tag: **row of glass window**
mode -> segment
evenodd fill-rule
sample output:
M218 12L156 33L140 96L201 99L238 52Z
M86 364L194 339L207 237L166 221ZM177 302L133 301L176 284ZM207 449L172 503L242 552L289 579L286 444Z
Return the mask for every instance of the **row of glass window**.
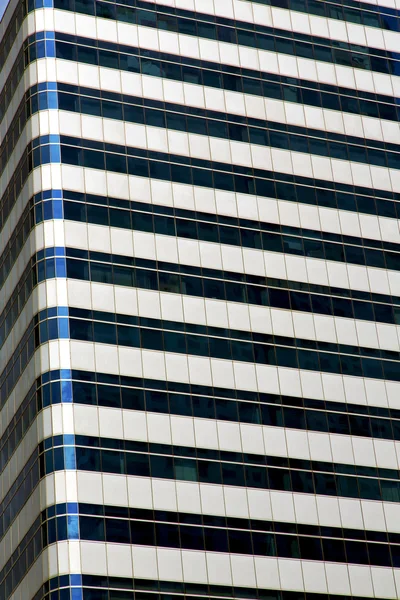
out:
M2 172L6 166L14 150L28 120L31 116L42 110L56 109L58 106L57 93L53 91L43 91L31 94L29 89L24 96L2 140L0 148L0 168Z
M360 498L391 502L400 502L400 482L396 480L343 474L334 471L355 470L355 466L327 463L331 472L322 472L266 465L266 461L273 464L287 463L289 459L280 459L258 455L246 455L247 460L254 462L234 462L236 453L229 452L225 459L223 452L194 448L174 447L175 456L166 455L169 447L151 444L150 447L159 447L163 454L149 454L148 444L144 445L143 452L137 452L135 448L142 449L142 443L82 436L76 436L76 446L70 445L62 446L63 441L48 437L44 444L39 444L40 452L41 476L60 470L68 469L85 471L124 474L128 475L209 483L314 494ZM296 459L294 463L306 463L311 461L300 461ZM243 455L239 455L239 460L244 461ZM183 457L188 453L192 458ZM111 449L117 445L120 449ZM104 448L94 447L104 445Z
M81 450L97 448L109 449L111 453L115 452L132 453L154 457L154 468L159 474L163 458L172 458L182 458L211 461L218 465L223 463L267 466L272 469L285 469L306 471L314 473L318 472L328 474L343 474L350 477L377 478L383 482L399 479L399 470L384 468L376 468L350 464L338 463L273 456L262 454L235 452L198 447L176 446L168 444L149 443L92 436L74 435L59 435L45 440L39 444L40 452L63 447L66 463L77 461L73 454L79 446Z
M272 172L256 170L258 174L264 173L265 177L271 176L270 182L271 188L271 197L291 201L351 211L396 218L400 219L400 195L394 194L395 202L352 193L352 186L343 186L344 192L332 189L314 187L311 179L294 177L286 180L283 174L275 173L276 180ZM63 198L72 200L113 207L124 207L132 209L141 209L156 213L169 211L168 207L160 206L104 196L74 192L67 190L63 190ZM221 216L217 217L221 220L226 217ZM162 156L168 157L169 155L163 153ZM323 183L316 180L315 184ZM183 214L170 212L169 214ZM305 187L306 182L310 187ZM151 152L150 157L155 156Z
M61 58L99 64L123 69L141 71L140 63L143 73L181 80L184 76L189 82L225 88L252 94L262 95L294 101L299 101L338 110L362 112L371 116L397 120L396 107L377 103L378 98L372 98L373 102L363 102L363 107L359 106L356 99L342 97L341 102L335 94L320 93L316 90L293 87L293 79L290 79L290 86L283 92L283 88L272 81L273 75L268 75L269 82L253 78L262 75L255 71L249 71L252 77L239 77L237 68L221 75L221 67L230 70L228 66L189 59L183 59L187 63L193 63L197 69L190 66L183 66L159 60L165 54L145 51L147 56L139 57L112 52L108 50L101 50L97 57L97 50L78 45L80 56L73 54L75 47L57 41L57 54L64 54ZM48 56L54 56L54 44L51 40L54 35L50 32L39 32L29 38L31 43L25 41L26 51L21 50L7 79L0 97L0 119L2 119L25 68L31 61ZM74 41L71 36L57 34L58 39ZM176 61L183 58L171 55L171 60ZM392 103L393 99L382 97L383 101L388 100ZM304 82L310 89L312 82ZM154 56L154 60L149 60L148 55ZM206 70L207 65L215 70Z
M42 524L46 522L43 513L38 515L33 524L14 550L4 566L0 571L0 598L10 598L12 592L25 576L30 567L40 554L43 549L48 543L46 538L47 530Z
M400 161L400 145L326 132L320 130L252 119L253 126L236 122L229 122L230 115L222 113L212 118L200 116L186 116L181 113L100 99L63 93L58 93L58 103L61 110L76 112L156 127L254 144L329 157L336 159L367 163L397 169ZM8 163L6 155L1 165Z
M240 45L267 51L282 53L310 59L339 64L352 67L366 69L395 74L398 70L399 53L397 53L327 38L238 21L230 25L228 19L219 18L217 24L214 17L208 18L205 14L188 11L179 11L182 16L168 15L166 11L148 10L110 3L99 3L96 7L97 16L104 18L126 22L152 28L160 28L186 35ZM68 4L61 0L55 0L61 3L58 8L68 8Z
M84 207L84 214L88 214L91 210L94 214L105 215L104 219L97 224L110 225L110 215L116 215L112 220L118 222L117 214L132 215L133 224L137 214L151 215L155 220L159 217L166 217L177 220L183 219L193 221L201 225L207 223L214 225L243 228L285 235L363 247L382 249L395 252L400 252L400 244L396 243L351 235L346 235L302 227L285 225L264 220L248 219L221 214L157 204L105 197L88 194L65 191L64 193L60 192L64 198L60 205L55 205L54 198L58 192L53 189L52 194L53 205L49 207L42 201L35 201L35 224L51 218L66 218L66 206L70 210L79 212L78 207ZM214 237L211 241L215 241L219 238ZM96 213L98 207L102 212ZM118 209L121 213L113 212ZM128 222L132 221L127 217Z
M349 43L315 35L303 34L284 29L241 21L212 16L187 10L172 11L165 7L160 8L156 5L148 5L143 8L133 7L126 3L97 2L96 7L96 16L103 18L121 21L141 26L155 28L206 39L218 40L222 42L242 45L260 49L286 53L304 57L318 59L320 47L344 50L355 54L373 55L383 58L398 59L398 54L358 44ZM354 59L347 63L351 66L356 64ZM61 0L56 0L58 7L62 7ZM313 45L317 47L313 54Z
M168 235L178 235L211 241L217 241L268 250L349 262L397 270L398 266L398 259L395 253L369 249L362 250L352 246L343 246L326 242L289 237L285 237L285 246L282 246L281 237L274 234L262 234L242 229L241 238L237 238L238 231L231 227L209 224L197 224L193 221L179 220L180 227L176 229L173 221L161 216L154 217L138 212L133 223L128 223L132 229L151 231ZM111 171L145 176L163 180L213 187L248 193L261 192L261 195L269 195L269 188L273 188L269 181L206 169L155 161L118 154L62 145L61 150L61 161L66 164L72 164L92 168L106 169ZM126 218L127 212L120 209L107 209L102 207L68 204L66 218L81 221L90 219L94 222L120 227L127 224ZM32 169L42 164L60 161L60 153L57 144L47 144L34 148L28 156L28 168ZM247 188L247 184L256 186L256 190ZM299 248L304 244L307 248ZM238 191L238 185L243 186Z
M37 325L33 319L23 335L14 352L0 375L0 384L5 397L9 394L26 365L39 345L53 339L71 338L79 340L172 352L286 367L399 381L398 353L357 347L331 344L241 331L171 322L118 315L119 324L90 319L99 319L115 321L116 314L85 311L70 308L70 314L82 314L83 318L54 318L43 320ZM344 351L361 353L361 356L340 353ZM387 358L375 358L378 352Z
M6 510L1 511L1 523L9 525L41 477L55 470L68 468L100 471L100 465L103 471L145 476L171 478L237 485L271 489L280 489L332 495L343 495L347 497L363 497L388 501L399 501L400 486L398 482L382 479L382 475L387 471L391 474L392 470L380 469L380 479L307 471L293 470L305 466L311 462L290 459L290 469L243 464L239 462L214 462L214 460L235 460L235 453L178 447L173 448L163 445L100 439L83 436L76 436L76 443L87 447L59 446L66 442L71 445L74 436L57 436L39 444L40 462L38 463L36 450L22 471L2 502L1 509L6 505ZM354 466L313 462L312 469L325 468L354 472ZM250 460L264 464L267 459L269 465L288 463L288 459L251 455ZM183 458L185 454L197 456L196 460ZM101 450L92 446L105 445L108 449ZM162 452L163 455L145 454L143 452ZM129 451L114 451L110 448L125 448ZM174 457L164 455L170 451L178 454ZM364 467L357 467L357 471L366 471ZM242 461L244 457L238 456L237 460Z
M46 386L50 383L51 390L43 388L43 406L47 406L51 403L68 402L73 401L71 380L78 383L88 382L94 385L112 385L130 389L120 392L128 397L131 392L136 399L141 393L162 391L174 394L193 396L195 402L195 397L199 396L205 398L205 404L211 397L217 400L235 400L293 407L303 407L307 409L316 409L333 412L362 415L373 417L382 417L388 419L400 419L400 410L378 406L327 401L310 398L252 392L247 390L223 388L213 386L192 384L161 380L115 375L93 371L73 370L54 370L43 374L36 385ZM106 403L105 396L101 391L97 397L98 403L102 397ZM125 408L134 408L133 403ZM221 410L221 419L225 418ZM131 388L136 388L133 392ZM56 386L53 390L53 384Z
M196 515L165 513L153 515L153 511L120 509L109 507L86 505L72 506L58 505L42 512L0 573L0 590L8 597L22 579L44 547L58 541L73 539L176 548L291 558L301 558L307 560L320 560L395 567L400 565L400 545L375 543L374 536L371 541L361 541L359 536L366 533L350 530L349 535L356 534L356 541L342 538L343 533L339 530L337 539L328 536L335 535L337 528L328 528L318 534L311 530L321 528L304 527L304 534L296 531L296 525L266 523L259 521L247 522L243 519L229 519ZM67 575L56 582L53 578L51 589L71 583ZM109 508L113 518L99 517L98 507L103 515L103 509ZM117 587L122 581L109 581L109 587ZM153 595L142 594L142 600L154 600ZM123 586L125 590L135 586L126 581ZM124 593L117 599L135 598ZM129 520L120 516L129 511ZM110 597L106 596L95 596L96 600ZM255 594L255 597L263 598L263 594ZM74 576L71 581L78 583ZM319 537L309 537L314 533ZM195 596L191 600L201 600ZM64 514L66 508L69 515ZM170 524L176 519L176 524Z
M32 386L1 436L0 447L1 464L3 468L40 411L45 407L64 402L178 415L294 428L350 435L400 440L400 411L388 408L330 402L311 399L218 388L155 380L149 380L105 374L80 371L53 371L42 375ZM56 309L48 309L50 318Z
M34 102L30 101L31 110L36 112L42 109L41 105L46 104L49 108L55 105L60 109L138 123L224 138L233 140L274 146L275 142L267 138L261 142L258 137L260 130L278 134L291 134L287 139L292 140L301 136L320 138L329 142L340 142L400 152L400 144L388 143L311 128L286 124L269 120L247 117L220 111L209 110L109 92L102 92L98 90L60 84L58 88L69 88L68 91L50 92L42 92L33 96ZM276 138L279 142L279 147L290 149L290 143L285 143L282 138ZM291 149L295 150L297 145L292 145ZM337 154L336 158L342 158ZM311 144L315 141L310 139Z
M16 123L17 128L17 132L15 136L11 135L14 132L11 132L10 136L6 136L5 141L6 146L8 147L11 152L14 148L15 142L21 132L20 121ZM2 159L0 159L0 163L5 167L8 161L9 156L8 155L8 151L5 151L2 156ZM6 210L8 207L8 203L6 203L6 206L4 206L0 216L2 217L0 224L3 223L7 216ZM277 190L275 189L276 185L271 181L271 193L277 195ZM50 93L41 92L39 95L46 99L50 94ZM153 113L164 116L163 112L157 110ZM360 204L364 205L366 200L367 199L360 198ZM10 268L10 265L7 265L6 272L8 272ZM120 106L115 103L108 103L114 106ZM234 126L235 128L240 127L239 125L235 124ZM222 123L223 127L227 127L227 124L223 124ZM144 110L141 108L135 107L142 111ZM363 208L363 206L357 206L357 208ZM37 98L38 96L37 94L33 97ZM144 109L150 111L153 109ZM396 216L396 212L392 216ZM395 204L394 209L397 208ZM204 119L198 119L201 121ZM163 125L165 127L165 121ZM383 203L386 205L386 202ZM278 134L281 135L281 133ZM400 208L399 209L400 214Z
M306 0L302 3L298 0L254 0L258 3L325 17L395 31L399 31L398 20L400 12L395 9L372 5L351 0L328 2L316 0ZM138 14L144 14L144 9L148 10L159 11L161 17L158 22L158 28L176 31L174 15L195 18L198 14L188 10L174 9L173 7L134 0L108 0L104 2L97 0L67 0L68 10L100 16L107 15L105 5L112 3L117 4L116 9L122 21L124 13L121 9L126 6L137 7ZM236 28L241 23L232 19L217 17L210 15L199 14L199 17L211 23L216 22ZM54 0L57 7L62 8L62 0Z
M89 168L105 170L147 178L151 178L245 194L255 194L266 197L280 197L285 200L311 204L316 204L315 193L309 193L309 188L290 185L279 186L269 179L263 179L269 174L259 169L246 168L247 173L239 174L241 170L237 165L192 159L183 156L178 158L174 155L148 152L145 157L135 157L131 154L141 155L141 150L133 148L116 148L115 145L107 144L111 152L102 152L100 148L95 149L96 144L87 140L83 141L89 149L65 144L73 142L70 137L61 147L61 163ZM57 144L44 144L34 150L29 156L28 170L49 162L60 162L60 156ZM344 201L351 203L352 199L346 195ZM334 195L332 199L336 209L337 203ZM276 193L276 187L280 188L280 193ZM128 151L129 157L124 153L117 153ZM156 161L151 157L158 155ZM175 162L163 162L164 157L168 161ZM303 198L299 198L299 194L303 194ZM232 168L236 173L229 172ZM357 210L353 204L352 210ZM364 209L360 212L370 212ZM368 204L367 198L364 206ZM385 216L396 216L393 214Z
M62 381L45 382L44 376L36 381L27 394L0 439L1 465L2 470L30 427L36 416L44 407L65 402L151 412L274 426L358 436L400 440L400 411L321 401L311 399L287 397L236 390L219 389L168 382L139 380L109 375L104 375L97 384L92 381L94 373L78 372L70 373L54 372L52 379L63 377Z
M154 270L136 269L129 267L70 259L60 258L48 258L37 262L33 257L13 294L7 304L0 327L1 341L5 339L21 311L33 288L38 283L56 276L128 286L186 294L201 297L208 297L275 307L370 320L398 323L400 309L387 305L319 295L273 288L267 289L254 285L245 285L212 279L158 272ZM20 345L0 378L1 402L5 401L23 369L32 355L34 347L31 337ZM386 357L396 356L390 352L383 352ZM368 364L372 368L369 357ZM374 353L371 349L370 355Z
M35 60L46 57L54 57L133 72L229 90L298 102L302 101L307 104L315 105L334 110L342 110L351 112L360 111L374 117L380 117L392 120L398 118L397 112L393 110L393 99L387 104L354 100L355 91L350 92L350 97L342 94L340 98L334 93L319 92L312 89L312 82L305 82L305 88L299 88L293 83L298 81L290 79L290 87L282 88L273 81L273 76L254 71L229 67L229 66L146 50L145 55L134 54L133 47L125 47L126 53L111 49L119 46L107 43L107 50L97 49L98 41L56 33L56 42L50 39L39 41L26 42L23 62L25 67ZM45 32L49 38L52 32ZM371 58L379 62L384 59L377 59Z
M33 325L32 322L29 329L25 331L12 356L7 363L0 375L0 392L1 404L5 403L12 390L29 361L31 359L36 348L35 343L35 337L33 334ZM47 277L45 272L39 274L44 278L39 281L37 280L36 271L32 265L34 259L31 259L30 264L25 271L28 277L20 283L24 294L32 287L46 278L66 277L65 264L65 259L59 258L54 258L46 260ZM59 334L65 337L65 332L62 328ZM64 323L62 319L59 327L63 327Z
M91 311L70 309L70 314L81 313L84 318L51 318L36 325L33 319L0 376L0 383L8 390L13 385L39 345L53 339L71 338L86 341L172 352L286 367L392 380L399 380L400 375L397 363L399 359L397 352L379 350L309 341L235 330L229 330L215 327L209 328L202 326L118 315L119 325L90 319L115 320L115 315L108 313L98 313L91 315ZM343 354L343 352L355 352L359 355ZM378 354L386 358L375 358Z
M348 465L305 461L255 455L242 455L237 453L161 445L110 439L101 439L85 436L57 436L41 442L21 471L0 505L0 529L5 532L41 478L55 470L76 469L128 474L133 475L174 478L232 485L245 485L252 487L351 497L357 497L398 502L400 498L400 483L382 477L398 477L398 472L388 469L379 469L379 479L353 475L357 472L378 473L376 469ZM242 464L242 460L250 460L253 464ZM327 473L317 472L316 469L327 469ZM105 445L107 449L99 450L98 445ZM309 468L315 471L296 470ZM165 455L172 452L176 457ZM76 440L77 448L71 445ZM354 473L350 477L343 473ZM193 458L182 458L186 455ZM148 454L156 452L163 454Z
M96 337L97 323L111 324L113 328L115 323L130 327L149 328L157 328L164 331L173 331L181 333L200 335L208 337L218 336L227 340L231 339L251 341L267 344L280 345L302 349L308 349L367 357L382 358L400 361L400 352L345 344L341 344L253 332L236 329L195 324L187 322L170 321L165 319L158 319L132 316L101 311L95 311L71 307L67 308L58 306L58 328L59 332L69 329L66 325L60 324L59 320L69 315L69 326L70 334L75 327L77 331L83 331L85 335ZM56 329L56 325L52 322L56 315L47 316L47 311L42 311L36 314L32 321L34 327L39 326L38 338L47 340ZM75 323L75 319L85 322L87 326ZM109 334L104 333L104 337L113 337L112 329Z
M382 478L386 476L398 478L398 472L388 469L379 469L379 479L353 475L357 472L378 473L376 469L339 464L325 463L251 455L245 455L254 465L242 465L243 455L237 453L160 445L110 439L106 440L83 436L76 436L76 444L87 446L73 448L74 436L57 436L41 442L21 471L0 505L0 531L5 532L39 481L41 477L56 470L71 469L93 470L109 472L146 476L150 474L150 459L152 477L191 479L196 475L199 481L237 485L245 481L247 486L298 491L350 497L361 497L398 502L400 498L400 483ZM351 477L347 475L333 474L333 469L343 473L354 473ZM329 473L316 473L315 469L327 469ZM100 444L109 449L100 450L93 447ZM178 455L174 458L164 454L172 452ZM198 458L184 459L184 454ZM162 455L148 454L150 452L162 452ZM269 467L257 466L261 460L261 465L268 463ZM214 462L228 459L231 463ZM315 471L293 470L309 468ZM59 444L69 443L66 447ZM122 452L121 447L128 451ZM110 448L120 448L115 451ZM290 464L290 469L284 468Z
M158 510L101 504L75 503L71 502L52 505L42 512L43 521L62 515L98 516L108 518L127 519L155 523L173 523L177 525L191 525L232 530L267 532L273 532L277 534L295 534L299 536L307 536L337 539L346 539L388 544L400 544L400 534L391 532L360 529L356 529L285 522L276 520L254 519L183 512L182 511Z
M400 545L338 539L313 537L269 532L247 531L178 523L174 524L114 518L106 518L98 516L69 515L52 518L42 525L43 535L48 537L49 544L68 539L77 539L93 541L184 549L203 551L310 560L396 567L400 566Z
M56 197L58 191L61 195L61 191L52 190L54 197L50 200L46 200L35 205L32 197L28 202L25 207L20 218L10 236L2 254L0 256L0 289L7 278L31 232L34 226L47 220L63 218L63 204L61 200ZM0 347L2 337L0 333ZM2 318L0 314L0 324Z
M214 172L214 179L211 171L201 168L173 165L173 169L168 176L170 177L178 171L187 179L186 170L195 181L201 176L200 184L230 189L239 188L240 191L252 192L256 191L261 195L283 197L290 200L311 203L316 203L315 191L318 191L318 203L325 205L337 205L336 198L344 197L345 201L351 200L353 196L343 193L328 192L324 190L314 190L314 198L308 193L312 189L294 184L277 182L250 177L244 175ZM3 219L7 218L27 178L33 167L33 156L38 166L42 162L53 160L60 160L59 151L56 143L37 147L40 141L50 141L49 136L43 136L27 146L21 159L11 178L3 196ZM228 169L228 165L203 161L193 161L181 157L171 156L175 160L188 163L192 163ZM377 207L372 200L372 210L368 210L368 198L359 197L359 201L363 203L364 212L376 212L379 202L384 205L391 206L389 202L377 200ZM141 169L140 173L148 177L149 173L148 168L150 164L163 166L163 163L154 163L146 162L139 158L135 159L129 158L130 165L143 163L147 165L146 169ZM78 156L72 157L71 153L77 150L68 148L68 156L74 163L82 161L82 153L78 151ZM248 169L244 170L235 165L236 171L251 171L259 175L268 176L270 172ZM49 218L53 215L59 216L59 208L53 206L43 218ZM83 197L79 193L75 199L84 199L93 202L99 197ZM143 152L147 156L156 156L160 159L160 153ZM299 192L307 192L306 198L299 197ZM75 138L67 138L68 142L78 143ZM170 155L161 153L162 158L171 159ZM347 204L347 209L354 209L358 207ZM379 212L388 212L384 206ZM136 148L136 154L144 154ZM107 145L113 149L116 148L112 145ZM31 150L35 146L34 154ZM255 185L256 189L249 189ZM127 148L128 152L134 150ZM393 207L399 203L393 203ZM211 181L208 180L211 174ZM208 179L203 176L208 175ZM104 199L100 200L104 204Z
M399 120L396 112L390 112L398 106L398 100L392 96L373 94L350 88L344 88L326 84L315 83L310 81L264 72L260 74L264 82L268 81L272 85L271 90L278 90L273 94L273 98L315 106L325 106L325 101L330 109L335 107L329 104L328 97L333 95L338 100L332 100L339 111L366 115L394 121ZM72 94L79 97L75 102L79 107L79 102L85 103L87 98L101 98L104 102L109 101L178 112L188 115L227 119L227 113L219 111L196 108L192 106L156 100L144 97L130 95L78 85L48 82L39 86L47 85L48 87L42 89L57 89L59 94ZM238 123L260 125L260 119L234 114L229 114L229 120ZM26 101L31 103L32 110L36 109L37 105L41 106L45 101L42 92L38 98L35 91L38 86L34 86L32 93L37 99L31 102L31 91L27 92ZM50 108L53 103L53 95L48 102ZM375 107L377 112L368 114ZM223 63L220 70L224 68Z
M179 21L190 18L198 18L203 23L215 23L234 28L244 26L251 28L252 24L229 19L175 8L168 6L133 0L108 0L104 1L94 0L54 0L54 7L60 9L106 18L111 18L147 26L147 20L154 21L146 15L150 11L157 11L157 28L171 31L179 31ZM351 22L392 31L399 31L398 11L394 9L347 0L343 2L326 2L315 0L307 0L303 2L296 0L254 0L258 3L339 20Z
M186 156L144 150L137 148L79 139L67 136L61 136L61 162L96 169L106 169L117 172L187 184L208 187L246 194L256 194L260 196L273 197L309 204L317 204L317 198L310 188L297 185L279 187L279 183L270 178L270 171L232 164L193 158ZM33 163L34 167L57 158L51 158L51 145L45 135L33 141L34 150ZM318 195L318 204L337 208L337 201L330 205L329 197L322 190ZM359 198L361 205L368 205L368 199ZM319 197L326 198L325 202L319 202ZM346 196L345 200L351 202L351 198ZM356 210L354 203L352 209Z
M11 267L12 262L4 265L3 270L4 271L5 269L5 273L8 273ZM3 160L4 158L5 162L2 166L6 166L8 159L7 153L4 153ZM20 248L21 246L22 241L18 241L19 240L23 239L17 236L15 237L17 237L17 243ZM277 193L274 189L274 185L271 181L271 191ZM154 111L157 113L162 115L165 114L159 111ZM13 149L13 144L9 147ZM11 135L11 141L14 141L12 137ZM1 271L1 262L0 264L0 273ZM28 227L27 223L26 225L25 223L25 227ZM7 250L10 246L8 244ZM14 251L14 256L16 256L16 254ZM49 215L48 218L52 218ZM375 242L371 242L375 244L377 243ZM16 234L14 232L14 237ZM1 160L0 158L0 162L1 164ZM398 206L400 207L400 203ZM400 213L400 209L399 207L399 211ZM114 105L117 106L117 104ZM237 125L234 126L237 127ZM332 236L333 235L329 236L332 237ZM44 94L43 92L42 95ZM224 127L226 126L225 124ZM337 237L339 236L334 236Z
M37 446L28 460L21 468L15 480L12 484L0 503L0 535L3 536L7 531L20 512L22 508L43 476L43 474L40 470L39 459L39 450Z
M347 237L348 243L343 243L343 236L292 227L288 228L273 224L254 221L236 219L219 219L227 224L212 222L213 215L198 213L191 211L179 211L179 216L160 214L155 215L149 212L131 211L121 208L110 208L92 204L63 201L64 219L74 221L152 233L169 236L262 250L333 261L376 267L393 270L398 270L400 262L400 244L380 242L383 247L390 245L391 251L372 248L375 244L373 240ZM230 223L236 221L239 227ZM336 241L326 241L332 238ZM168 171L170 166L165 164Z
M276 404L254 402L181 394L152 390L146 390L106 385L96 385L92 383L74 381L72 387L72 395L74 403L153 412L157 413L181 415L197 418L217 419L243 423L261 424L267 426L284 427L337 434L400 440L400 421L388 419L335 412L329 412L329 405L325 408L321 406L319 410L309 408L281 406ZM50 385L43 389L43 395L50 395ZM59 386L54 385L57 394ZM345 404L341 410L346 411Z
M137 327L125 325L116 325L109 323L93 322L82 319L69 319L69 334L71 339L109 344L118 344L123 346L155 350L262 364L355 376L400 381L400 372L398 360L389 360L370 358L283 346L261 343L254 341L242 341L219 337L211 337L208 333L200 334ZM52 339L66 335L63 329L62 319L58 319L58 330L48 332ZM264 338L263 334L249 334L254 340ZM246 332L241 332L242 339L247 337ZM289 338L289 342L293 343L293 339ZM43 341L47 341L44 336Z
M31 293L33 288L36 284L36 269L34 269L35 259L31 258L14 290L6 304L4 309L0 316L0 335L1 347L16 321L27 301Z
M72 574L55 577L43 584L32 600L213 600L217 597L232 600L236 599L283 600L365 600L364 598L353 596L315 593L245 587L238 587L158 580L143 580L109 576L103 576L87 574L81 575ZM72 596L68 595L75 589L82 595ZM51 598L45 594L55 593ZM82 587L69 588L73 585Z
M212 242L223 243L308 256L331 260L338 260L386 268L385 256L389 258L389 264L398 262L395 254L372 250L374 248L397 252L399 248L399 244L306 229L212 214L115 199L109 207L106 199L94 196L78 198L80 203L61 200L62 191L54 190L45 194L46 200L34 203L32 198L28 203L0 257L0 287L2 286L30 233L34 225L48 219L63 218L71 220L89 222L109 226L135 229L169 235L199 239ZM67 192L65 196L75 196Z
M221 64L206 63L199 69L202 62L180 56L142 50L143 55L139 57L139 49L115 44L107 43L107 51L97 47L100 41L56 33L56 42L26 41L24 52L26 66L31 62L44 57L55 57L66 60L83 62L83 63L182 81L189 83L221 88L252 94L263 95L260 91L267 83L253 78L259 78L260 74L255 70L244 84L241 74L242 69L229 67ZM348 52L344 50L314 45L303 44L312 49L316 60L350 66L361 69L398 75L400 61L380 58L366 54ZM281 39L282 50L290 54L294 45L297 49L298 43L287 40L283 46ZM273 47L278 47L278 38L272 39ZM336 108L336 106L326 106L326 108ZM334 103L333 97L329 100ZM222 68L226 73L221 73Z
M167 594L145 593L130 591L123 589L108 589L90 588L86 587L84 588L65 588L54 592L54 598L51 594L51 600L132 600L180 600L175 595ZM269 600L322 600L328 599L335 600L354 600L355 596L339 596L298 592L292 592L276 590L262 590L263 594L259 596ZM200 600L200 597L194 596L184 596L185 600ZM202 599L207 600L213 600L213 597L203 596ZM40 600L50 600L47 594L44 598L40 596ZM358 600L364 600L359 597ZM250 598L249 594L246 598Z
M250 0L259 4L278 7L335 19L347 21L362 24L369 27L375 27L394 31L398 31L398 25L399 11L394 8L351 0ZM131 2L136 0L128 0ZM77 0L78 3L82 0ZM91 0L84 1L90 2Z
M33 288L38 282L54 277L57 269L60 276L89 281L164 291L202 297L317 313L364 320L399 324L400 315L399 298L380 294L373 294L283 280L241 274L213 269L207 269L157 261L145 260L68 248L47 248L46 256L68 256L65 268L59 259L49 258L43 261L45 255L41 250L30 261L0 316L0 346L2 345L22 310Z
M105 144L93 141L61 136L61 149L55 135L53 140L48 140L49 136L42 136L29 144L20 162L20 167L15 173L15 179L26 178L33 168L52 162L58 162L96 169L107 169L116 172L186 184L226 190L228 191L270 197L286 195L285 200L304 202L308 204L316 204L315 192L309 195L309 187L284 185L279 195L276 190L280 183L263 178L269 176L269 172L259 169L209 161L182 156L143 150L111 144ZM330 195L321 194L329 201L322 204L331 205ZM299 193L306 193L306 198L299 198ZM104 146L107 151L102 153ZM352 198L345 195L347 200ZM367 206L368 199L364 202Z
M138 148L123 147L113 144L92 144L88 147L95 149L102 150L106 149L112 152L126 152L130 155L153 160L171 161L179 165L198 167L193 174L194 180L199 180L199 185L209 186L208 178L203 174L203 184L200 179L205 169L211 169L215 171L234 172L237 188L249 193L256 192L260 195L295 202L370 214L376 214L387 217L400 218L400 194L390 193L370 188L363 188L304 177L287 175L262 169L253 169L236 165L192 158L160 152L145 151ZM65 190L66 198L95 202L99 196L76 194ZM81 147L90 141L86 139L84 144L75 138L61 136L61 143ZM43 136L35 142L36 146L41 142L45 144L49 142L47 136ZM216 186L222 185L222 176L221 181L217 180L212 183ZM148 176L147 170L142 169L139 174L144 171L143 176ZM374 192L383 198L373 197ZM252 179L256 179L254 186L250 183ZM100 204L108 203L103 199ZM241 176L242 181L236 181ZM251 178L245 178L250 174Z

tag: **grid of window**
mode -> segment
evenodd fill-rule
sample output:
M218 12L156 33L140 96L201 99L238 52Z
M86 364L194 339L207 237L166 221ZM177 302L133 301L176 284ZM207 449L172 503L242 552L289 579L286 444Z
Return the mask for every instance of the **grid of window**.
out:
M400 235L399 51L400 10L351 0L273 0L200 2L153 0L19 0L8 7L0 27L0 120L2 135L0 146L0 419L0 598L38 600L348 600L400 598L400 457L400 366ZM66 548L75 555L67 565Z

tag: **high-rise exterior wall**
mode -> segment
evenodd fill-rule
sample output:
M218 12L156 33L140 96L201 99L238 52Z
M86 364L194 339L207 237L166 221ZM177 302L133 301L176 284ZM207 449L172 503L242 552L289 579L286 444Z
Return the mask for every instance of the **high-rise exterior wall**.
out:
M345 0L155 0L10 0L0 27L0 600L189 600L210 599L299 600L400 598L400 3Z

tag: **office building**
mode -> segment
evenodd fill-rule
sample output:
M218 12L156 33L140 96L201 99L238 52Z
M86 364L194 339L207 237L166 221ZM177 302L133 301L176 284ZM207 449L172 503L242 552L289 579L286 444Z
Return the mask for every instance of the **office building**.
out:
M10 600L251 600L400 599L400 5L399 0L303 0L9 0L0 25L0 599Z

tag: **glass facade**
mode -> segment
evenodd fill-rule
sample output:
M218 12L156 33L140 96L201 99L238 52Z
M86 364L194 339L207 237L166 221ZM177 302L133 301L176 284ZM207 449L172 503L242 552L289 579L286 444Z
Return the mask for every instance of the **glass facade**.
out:
M400 598L400 2L387 0L377 4L348 0L10 0L0 24L0 599L8 600L350 600Z

